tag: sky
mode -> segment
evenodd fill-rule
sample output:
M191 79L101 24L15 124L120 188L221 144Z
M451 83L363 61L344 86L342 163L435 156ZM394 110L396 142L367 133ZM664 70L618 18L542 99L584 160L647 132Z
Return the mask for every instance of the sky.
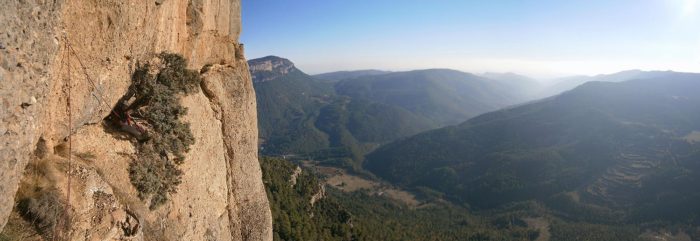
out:
M594 75L631 69L700 72L700 0L491 0L485 1L455 0L242 0L243 30L240 41L246 45L246 57L253 58L274 55L290 59L302 70L311 74L343 70L377 69L394 71L433 68L448 68L477 73L488 72L513 72L538 77L550 77L577 74Z

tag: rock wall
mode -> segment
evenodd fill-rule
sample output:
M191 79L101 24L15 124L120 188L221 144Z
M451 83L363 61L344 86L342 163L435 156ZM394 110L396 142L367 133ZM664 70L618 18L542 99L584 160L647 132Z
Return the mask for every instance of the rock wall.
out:
M284 75L295 69L294 64L290 60L273 56L269 56L261 58L252 60L248 62L251 73L253 73L253 82L256 83L268 81L277 78L282 75ZM254 74L259 73L258 75Z
M238 42L240 30L240 0L26 0L6 2L0 12L0 90L0 230L4 226L13 208L14 198L27 163L39 159L47 160L59 167L53 181L62 194L67 194L68 185L65 181L66 154L58 153L65 148L68 134L67 91L70 84L74 162L71 204L74 220L69 235L71 240L106 240L123 238L125 234L116 227L125 223L139 222L140 231L136 238L146 240L272 240L272 220L257 158L257 121L255 96L242 47ZM130 183L127 168L134 155L133 145L102 127L101 122L129 86L131 74L137 64L148 60L161 51L178 53L188 59L190 68L204 71L203 91L186 97L181 101L189 110L186 118L196 139L181 168L184 174L179 190L166 205L154 211L147 210ZM36 156L36 149L47 149L47 156ZM92 158L81 158L81 153L89 153Z

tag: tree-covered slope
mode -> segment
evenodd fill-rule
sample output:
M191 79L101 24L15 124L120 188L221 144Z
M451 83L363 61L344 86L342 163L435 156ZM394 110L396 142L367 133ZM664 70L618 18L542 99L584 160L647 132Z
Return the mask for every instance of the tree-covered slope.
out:
M563 193L575 192L578 201L624 210L623 216L641 218L698 219L690 211L700 211L700 192L691 185L700 181L699 145L688 138L700 131L700 74L675 74L664 78L635 80L618 83L590 82L563 94L534 103L481 115L459 125L426 132L388 144L368 155L365 167L380 176L405 186L425 186L444 192L453 199L477 207L493 207L510 202L533 199L546 201Z
M459 123L475 115L491 111L526 100L522 94L521 89L508 85L507 82L493 80L478 76L453 70L443 69L430 69L366 76L340 81L335 87L336 91L340 94L356 98L368 99L377 102L400 107L433 121L437 125L442 126Z
M343 96L339 96L331 103L321 108L315 123L315 127L327 134L329 145L328 150L313 153L311 157L315 159L350 157L354 160L362 160L364 155L381 144L424 131L434 127L428 120L397 107Z
M323 160L332 159L348 165L348 159L357 163L366 152L381 144L403 137L408 136L436 127L428 120L399 107L357 98L352 98L336 94L332 83L309 76L295 67L291 61L279 57L270 56L249 61L257 98L259 128L262 141L262 152L271 155L292 155Z
M327 146L328 142L324 133L314 127L314 118L318 115L319 109L330 101L333 95L332 85L315 80L310 76L293 67L287 73L281 74L266 81L254 82L256 94L260 135L265 141L264 147L282 152L305 152L312 151L321 146ZM262 75L263 71L253 71L254 74Z
M322 192L322 185L314 174L300 169L295 165L285 160L264 157L260 160L263 178L273 217L273 236L275 241L282 240L357 240L357 233L352 229L352 220L349 212L333 200L325 198L312 202L312 197Z
M300 241L305 240L459 240L487 241L506 240L520 241L536 240L540 234L538 230L527 226L517 214L499 214L492 217L482 218L471 215L466 209L443 202L438 202L418 208L412 208L387 198L360 191L347 193L331 188L327 188L324 196L311 204L312 196L319 194L323 183L314 173L299 168L287 160L264 157L260 160L265 185L273 216L274 240Z
M272 155L292 155L297 157L331 161L334 165L351 166L357 170L366 153L383 144L424 131L462 122L472 116L504 107L527 99L527 89L534 81L515 75L500 75L495 80L453 70L438 69L402 72L354 71L328 73L322 77L345 79L340 81L330 81L310 76L297 69L290 60L272 56L248 61L257 95L260 134L263 154Z

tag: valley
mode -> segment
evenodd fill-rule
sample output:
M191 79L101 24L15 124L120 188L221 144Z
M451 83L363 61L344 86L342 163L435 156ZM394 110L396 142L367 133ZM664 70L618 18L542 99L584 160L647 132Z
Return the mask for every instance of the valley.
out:
M0 10L0 241L577 241L700 241L700 16L700 0L644 1L491 1L359 0L355 1L195 0L6 0Z
M286 149L289 154L281 155L318 176L335 196L362 195L404 207L416 213L436 209L461 209L461 214L496 225L488 228L498 233L514 232L518 226L534 233L523 240L565 240L567 236L591 232L586 240L683 240L683 234L699 238L692 224L700 221L692 211L699 209L700 194L687 185L696 181L697 159L700 149L695 140L700 119L700 100L690 89L700 89L700 75L686 73L629 71L585 78L577 76L578 86L550 97L541 95L548 89L528 78L512 74L484 74L491 79L449 70L427 70L406 72L350 71L321 75L324 79L305 78L298 83L323 86L323 91L306 100L315 104L302 115L290 117L304 120L308 133L317 133L321 144L309 149ZM484 90L485 85L505 86L521 92L508 92L498 89L499 95L461 92L470 89ZM275 149L269 142L262 146L269 156ZM377 106L376 113L355 106ZM274 134L280 125L270 125L271 129L261 128ZM346 208L362 204L338 202ZM391 109L403 114L380 115ZM268 110L260 108L259 114L263 120ZM511 217L507 224L499 224L502 217ZM450 92L458 93L455 98L450 99ZM669 228L674 234L663 234ZM283 77L267 81L283 81ZM304 144L315 143L300 139ZM299 136L289 135L291 141ZM445 89L436 86L452 86ZM467 121L455 123L459 119Z
M262 154L272 156L292 156L296 159L305 159L323 161L328 165L362 171L361 164L365 155L381 145L425 131L459 123L471 117L536 98L534 89L540 87L536 82L514 74L506 75L491 74L495 79L448 69L433 69L399 72L371 70L359 71L345 71L311 76L296 68L292 61L275 55L249 61L257 100Z
M347 171L340 168L324 166L319 166L318 163L314 163L309 161L301 161L301 166L313 172L318 173L324 183L329 186L344 192L348 192L363 191L373 196L384 197L397 201L406 205L409 207L414 208L422 204L413 193L393 186L387 183L356 175L351 174Z

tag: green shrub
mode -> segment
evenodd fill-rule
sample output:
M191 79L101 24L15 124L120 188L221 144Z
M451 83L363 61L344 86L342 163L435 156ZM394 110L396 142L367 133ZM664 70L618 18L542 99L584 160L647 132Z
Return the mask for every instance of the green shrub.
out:
M159 57L161 61L156 75L149 73L152 66L148 64L139 66L132 76L132 83L126 95L120 101L132 103L118 105L116 113L134 113L146 121L150 128L138 144L138 152L136 160L130 164L129 170L131 182L139 192L140 198L144 200L150 198L150 208L154 209L168 200L168 194L175 193L180 182L182 172L178 167L184 160L184 155L195 141L190 129L190 124L183 122L179 119L187 113L187 109L180 105L179 99L183 95L198 92L201 79L199 72L186 69L187 61L179 55L166 53L161 53Z
M129 170L131 182L139 192L139 197L142 199L151 198L150 208L154 209L167 201L167 194L176 192L176 188L181 182L180 178L182 173L174 163L160 155L153 149L152 145L147 143L142 146L139 150L141 156L136 161L131 163Z

